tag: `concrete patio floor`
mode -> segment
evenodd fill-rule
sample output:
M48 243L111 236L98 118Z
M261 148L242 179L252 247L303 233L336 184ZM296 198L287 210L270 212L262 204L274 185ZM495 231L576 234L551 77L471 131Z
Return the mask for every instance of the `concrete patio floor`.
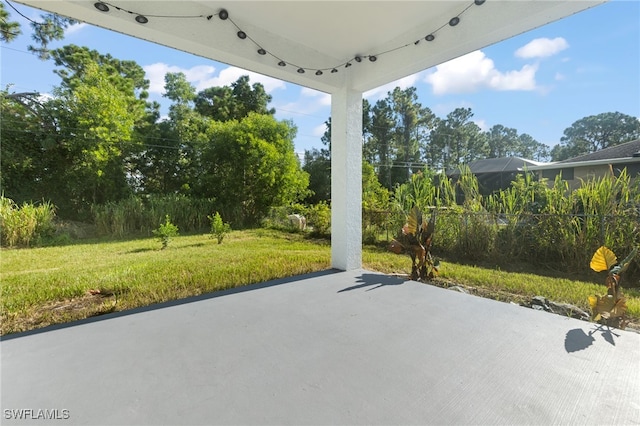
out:
M640 334L630 331L608 330L589 323L362 270L344 272L331 271L286 279L125 313L117 313L43 331L7 336L1 342L2 424L340 424L640 424ZM48 421L35 418L52 415L61 418ZM27 420L15 420L21 413Z

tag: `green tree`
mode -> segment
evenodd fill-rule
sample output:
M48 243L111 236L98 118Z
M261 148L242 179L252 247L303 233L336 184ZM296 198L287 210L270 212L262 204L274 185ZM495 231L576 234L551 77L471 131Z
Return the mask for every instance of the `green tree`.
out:
M65 29L78 22L72 19L49 13L40 15L40 21L31 21L32 33L32 38L36 43L36 45L30 45L27 47L29 51L37 55L40 59L45 60L49 59L50 53L48 46L53 40L63 40ZM10 15L5 6L5 1L0 4L0 40L7 43L13 41L22 31L20 24L15 21L10 21ZM6 3L18 13L24 16L21 12L17 11L13 5Z
M149 81L145 77L145 70L134 61L117 59L108 54L104 55L95 50L74 45L68 45L50 52L56 66L63 67L53 71L62 79L61 88L73 91L76 85L81 84L85 76L87 66L91 64L97 64L102 70L113 88L125 93L132 93L137 98L140 105L145 107L148 96Z
M7 43L13 41L16 37L22 33L21 27L19 23L15 21L10 21L10 16L9 12L5 8L5 4L3 1L0 5L0 41Z
M516 155L518 148L518 134L516 129L512 128L508 128L499 124L493 126L487 133L487 143L488 147L487 158L502 158Z
M188 82L185 74L181 72L177 73L167 73L164 78L165 82L165 93L162 95L175 103L171 107L172 110L178 109L175 107L189 107L196 97L195 88ZM174 112L175 114L179 112Z
M221 213L226 217L237 217L242 224L247 225L257 224L267 214L270 207L284 205L303 199L307 195L308 175L302 170L295 154L293 142L296 130L292 123L278 121L268 115L251 113L241 121L211 122L207 134L209 142L203 146L202 159L203 173L195 183L194 194L201 197L215 197L220 206Z
M529 134L523 133L518 136L519 153L518 151L516 155L522 158L529 159L537 161L546 161L550 158L550 154L549 147L546 145L537 141L531 136Z
M150 120L157 116L157 107L146 103L148 81L144 79L144 70L132 61L122 61L86 48L71 45L50 52L55 64L62 67L54 72L62 78L62 84L54 90L54 98L45 102L46 119L51 121L47 137L42 141L43 147L41 163L47 178L36 182L37 186L46 191L47 198L57 204L61 216L78 218L87 214L90 204L117 200L129 195L139 172L135 168L135 159L142 151L140 129L149 126Z
M389 191L381 185L376 174L373 166L364 160L363 159L362 172L362 189L363 193L362 200L362 206L363 210L383 210L388 208L389 204Z
M127 157L140 149L134 137L134 128L137 122L143 118L145 112L133 94L114 90L108 70L95 63L90 63L85 66L82 80L74 83L74 90L57 89L56 93L64 107L60 112L64 142L68 148L69 160L67 169L64 175L68 196L79 206L118 200L128 196L131 191L127 178L131 171L128 167Z
M590 153L636 139L640 137L640 120L635 117L618 112L609 112L585 117L575 122L565 130L561 142L551 150L552 161L559 161Z
M49 116L46 110L46 100L41 100L38 94L16 93L11 94L6 90L1 90L0 95L0 133L2 137L0 161L0 186L4 195L19 204L42 199L46 193L43 187L49 179L47 171L47 149L49 148L48 137L55 134L56 124Z
M473 114L470 108L457 108L446 116L446 120L438 119L431 133L431 142L428 148L428 165L437 170L448 170L461 164L465 164L478 159L486 158L487 153L486 149L487 145L486 136L472 120Z
M414 131L418 122L417 94L414 87L402 91L398 86L389 95L391 108L394 114L395 122L396 156L396 162L401 163L406 167L396 168L400 175L404 174L407 179L412 175L408 164L419 161L419 152L417 136Z
M416 87L412 87L402 90L397 86L388 96L389 105L393 113L393 118L395 122L394 137L396 148L394 162L395 167L391 171L393 184L401 183L409 179L412 173L423 168L421 151L425 146L428 133L423 130L432 128L434 116L428 108L424 108L417 101Z
M393 188L392 174L393 160L396 156L396 148L394 139L395 123L393 112L386 98L377 101L371 110L371 128L370 137L366 139L364 145L365 153L364 158L376 167L379 181L388 189Z
M239 120L246 117L252 112L259 114L271 115L275 114L275 109L267 107L273 98L265 92L264 86L260 83L249 84L249 76L241 76L241 77L229 86L217 87L211 87L199 92L195 98L195 109L204 116L209 117L217 121Z
M303 170L309 175L309 194L304 201L310 204L316 204L322 201L328 202L331 198L331 162L329 150L324 149L315 149L309 150L305 150L303 166Z

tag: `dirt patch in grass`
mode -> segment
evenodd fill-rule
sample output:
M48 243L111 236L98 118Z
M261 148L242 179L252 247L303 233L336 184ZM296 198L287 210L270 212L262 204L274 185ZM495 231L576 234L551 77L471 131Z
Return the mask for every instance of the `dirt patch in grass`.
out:
M38 329L51 325L69 322L109 313L119 310L117 294L112 291L95 289L88 291L81 296L59 301L51 302L11 314L3 312L1 316L1 325L0 334L4 335ZM526 296L501 290L489 289L461 284L452 280L438 277L424 284L426 284L503 302L516 304L524 307L533 308L535 304L534 297ZM640 320L632 318L626 327L630 330L640 333ZM567 306L563 304L554 304L550 302L552 308L550 313L566 316L570 314L566 309L553 309L554 305ZM405 274L391 274L405 280L409 280L409 276ZM573 318L581 319L578 315Z
M50 325L64 323L109 313L117 310L117 297L114 293L108 292L101 292L98 290L91 290L84 295L70 299L52 302L25 310L21 312L11 313L2 312L2 319L0 334L4 335L7 334L27 331L42 328Z

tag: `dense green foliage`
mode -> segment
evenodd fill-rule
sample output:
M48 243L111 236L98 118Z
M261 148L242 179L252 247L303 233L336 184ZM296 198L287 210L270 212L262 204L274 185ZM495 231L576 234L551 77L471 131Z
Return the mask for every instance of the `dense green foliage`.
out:
M640 120L636 117L616 112L609 112L583 118L573 123L569 128L565 129L559 144L551 150L552 161L560 161L597 151L640 138Z
M0 195L0 242L3 247L14 247L38 245L53 237L54 231L53 221L55 216L55 208L51 203L45 202L39 205L31 203L23 203L20 207L12 200Z
M363 158L374 167L379 182L390 191L407 181L413 173L426 168L439 171L454 169L461 165L480 159L515 156L542 161L549 159L549 147L535 140L532 136L501 125L496 125L484 133L474 121L471 108L456 108L444 118L437 117L430 109L421 105L417 100L416 88L412 87L402 90L397 87L372 107L367 100L363 99ZM325 122L327 129L321 140L329 149L305 151L305 168L310 174L310 188L315 194L310 200L316 202L321 199L328 200L328 182L323 180L330 163L331 119Z
M430 109L422 106L417 100L416 89L412 87L403 90L396 88L371 106L367 100L363 100L363 158L372 165L381 184L391 191L408 180L412 174L425 168L438 171L449 171L477 160L493 158L516 157L538 161L561 160L585 154L640 138L640 121L635 117L616 112L603 113L578 120L565 130L559 144L553 148L537 141L530 135L497 123L485 132L474 122L472 108L456 108L443 118L435 116ZM323 180L330 163L330 150L309 150L305 154L305 169L311 173L311 188L315 195L309 199L316 202L320 199L328 200L328 183ZM321 141L330 149L331 119L325 122L327 128Z
M490 196L482 196L478 190L477 179L466 169L456 183L445 176L427 172L414 174L409 182L399 186L394 193L392 208L387 221L394 233L400 229L410 208L415 204L423 210L438 208L434 253L461 260L487 261L497 264L520 262L551 266L568 271L587 271L591 256L599 246L605 245L618 253L628 253L640 245L640 187L624 170L619 177L607 176L584 182L581 188L569 193L566 181L557 178L551 187L527 174L518 177L508 189ZM639 265L633 265L629 270L630 275L640 272ZM456 203L456 194L463 196L463 204Z
M92 215L98 235L110 235L118 237L123 237L127 235L148 235L168 214L177 226L185 232L201 231L207 228L209 223L207 213L215 210L215 201L211 199L199 199L179 194L174 195L141 197L134 196L118 201L93 206Z
M159 105L146 101L149 84L141 67L132 61L122 61L87 48L70 45L50 52L62 82L47 99L31 94L0 93L2 148L0 183L5 195L18 203L44 199L54 203L61 218L86 221L94 219L102 231L120 235L133 230L150 231L150 224L167 213L180 222L183 215L167 211L156 211L146 217L134 217L143 210L134 205L151 204L148 200L185 196L201 204L198 200L215 200L215 207L210 202L195 223L185 223L184 229L198 229L207 225L206 216L216 209L239 226L254 226L266 215L270 207L295 202L307 196L308 174L302 170L294 151L295 126L290 121L277 121L268 105L271 99L259 82L250 86L248 76L241 77L229 87L197 93L182 73L165 75L166 97L171 100L168 120L159 120ZM124 203L132 207L117 212Z

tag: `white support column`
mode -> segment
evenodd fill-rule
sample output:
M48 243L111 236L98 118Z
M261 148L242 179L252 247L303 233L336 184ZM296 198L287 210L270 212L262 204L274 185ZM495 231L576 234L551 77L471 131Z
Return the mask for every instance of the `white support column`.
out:
M362 264L362 104L362 93L348 88L344 87L332 93L331 124L331 207L332 211L331 236L332 267L338 269L349 270L361 268Z

